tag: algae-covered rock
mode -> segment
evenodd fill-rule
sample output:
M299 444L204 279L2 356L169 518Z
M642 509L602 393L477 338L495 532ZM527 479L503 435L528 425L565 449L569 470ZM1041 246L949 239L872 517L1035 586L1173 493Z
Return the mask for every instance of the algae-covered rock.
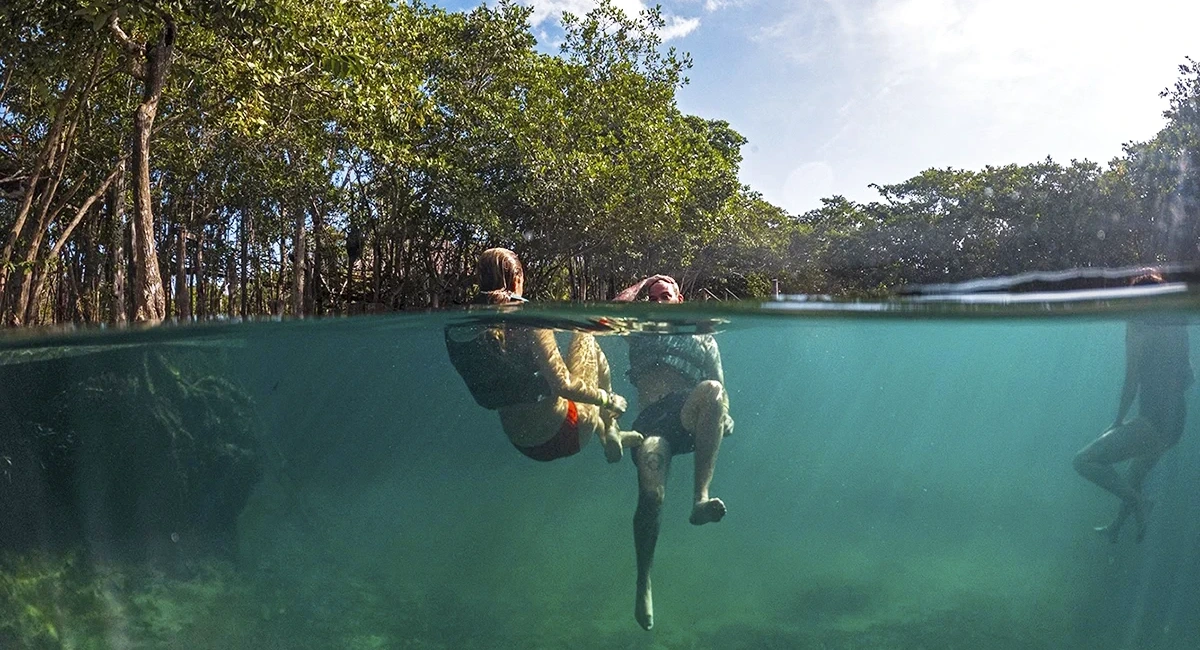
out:
M249 584L234 572L231 563L215 560L195 561L193 574L186 578L174 578L146 564L115 564L86 561L79 551L52 554L36 551L0 558L0 646L7 650L210 647L221 647L236 636L220 636L222 626L230 623L239 635L254 628L240 618L253 598Z
M180 556L180 549L232 552L237 515L262 471L257 420L246 394L226 377L223 355L211 349L182 346L122 346L90 349L86 354L44 355L0 363L0 521L0 551L71 548L85 543L92 555L132 558Z

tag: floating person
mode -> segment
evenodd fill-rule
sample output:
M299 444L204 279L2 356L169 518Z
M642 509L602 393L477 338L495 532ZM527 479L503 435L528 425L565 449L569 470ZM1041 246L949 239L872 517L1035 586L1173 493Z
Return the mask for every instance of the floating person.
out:
M549 461L574 455L583 448L594 434L600 440L608 462L620 461L624 448L639 445L643 437L636 432L619 430L616 419L627 410L627 401L612 390L608 360L593 336L580 332L573 333L565 361L560 352L552 329L499 324L480 326L447 326L445 340L450 359L479 405L497 411L504 431L518 451L537 461ZM485 250L479 261L480 295L473 301L478 304L509 305L523 304L524 270L516 254L504 247Z
M719 350L714 338L707 334L656 335L635 334L628 337L630 369L628 375L637 391L640 411L633 427L646 437L632 455L638 471L639 496L633 524L637 571L635 607L635 619L646 630L653 628L653 606L650 574L661 523L661 512L668 472L673 456L694 452L694 481L693 504L689 520L694 526L718 522L726 515L726 505L719 499L711 496L709 491L722 438L733 431ZM633 301L644 287L651 301L661 303L681 303L684 299L677 282L669 276L657 275L642 280L620 292L615 300Z
M1114 422L1106 431L1076 454L1073 465L1080 475L1118 497L1122 502L1115 518L1109 525L1095 528L1113 543L1117 542L1123 525L1132 514L1137 524L1136 540L1141 542L1146 532L1146 519L1153 504L1141 492L1147 475L1167 450L1180 441L1186 417L1186 392L1194 380L1189 358L1189 343L1186 318L1162 313L1131 318L1126 327L1126 357L1124 381ZM1130 281L1131 286L1161 284L1164 277L1155 270L1148 270ZM1113 465L1130 460L1126 476L1122 477ZM1138 404L1138 415L1131 419L1126 419L1136 396Z

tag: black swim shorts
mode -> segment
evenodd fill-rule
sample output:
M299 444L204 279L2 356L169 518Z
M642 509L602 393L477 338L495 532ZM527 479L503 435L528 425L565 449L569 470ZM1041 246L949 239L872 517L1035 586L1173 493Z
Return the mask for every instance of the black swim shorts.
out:
M689 396L686 392L672 393L642 409L633 424L633 429L648 437L657 436L664 438L669 444L673 455L693 452L695 444L694 436L684 428L681 419L681 411Z

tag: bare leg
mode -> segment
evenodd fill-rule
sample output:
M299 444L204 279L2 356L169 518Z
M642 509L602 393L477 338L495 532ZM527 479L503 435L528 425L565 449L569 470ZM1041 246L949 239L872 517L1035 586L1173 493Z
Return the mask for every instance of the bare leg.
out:
M661 523L661 509L665 494L665 486L671 459L670 445L662 437L650 436L633 452L638 471L639 494L637 507L633 522L634 539L637 564L637 576L635 600L635 619L644 629L649 630L653 627L653 609L650 574Z
M698 385L692 392L682 410L681 416L685 429L693 433L695 444L694 505L689 521L696 526L720 521L726 513L726 506L719 498L710 498L709 489L714 474L716 460L723 436L722 424L726 410L723 397L724 390L722 385L715 381L705 381Z
M1153 502L1145 498L1141 493L1141 488L1146 476L1160 458L1161 455L1145 456L1134 458L1129 469L1128 483L1137 495L1137 499L1133 501L1122 501L1120 509L1112 522L1105 526L1097 527L1096 531L1105 535L1114 544L1118 542L1120 532L1131 514L1137 523L1137 530L1136 541L1140 543L1144 538L1146 531L1146 518L1153 507Z
M1096 529L1115 543L1121 528L1131 513L1142 519L1141 508L1140 484L1144 476L1143 472L1137 486L1122 478L1113 466L1116 463L1131 459L1146 451L1147 441L1143 434L1148 423L1135 421L1107 430L1097 439L1078 452L1074 459L1073 466L1080 475L1121 499L1121 507L1113 523ZM1135 476L1131 470L1131 479Z
M1122 501L1120 507L1116 516L1112 522L1104 526L1098 526L1094 530L1103 535L1108 539L1110 543L1117 544L1120 532L1124 524L1132 512L1133 508L1131 504L1126 501Z
M1142 495L1142 487L1146 477L1150 471L1157 463L1163 454L1159 453L1151 455L1137 457L1132 462L1129 469L1128 481L1130 485L1138 495L1138 500L1135 505L1133 512L1137 526L1136 541L1140 543L1145 537L1147 524L1146 519L1154 504Z
M623 449L635 447L641 444L643 440L643 435L635 431L623 431L619 429L617 422L617 415L612 411L605 409L600 409L600 415L604 428L605 434L600 437L604 447L606 458L610 463L618 462L622 457ZM597 341L596 346L596 385L607 392L612 393L611 371L607 358Z
M1136 436L1136 428L1128 425L1123 425L1106 430L1101 436L1077 453L1073 462L1074 467L1080 475L1118 497L1123 501L1136 501L1137 495L1133 488L1119 475L1113 465L1137 456L1142 450L1142 443Z

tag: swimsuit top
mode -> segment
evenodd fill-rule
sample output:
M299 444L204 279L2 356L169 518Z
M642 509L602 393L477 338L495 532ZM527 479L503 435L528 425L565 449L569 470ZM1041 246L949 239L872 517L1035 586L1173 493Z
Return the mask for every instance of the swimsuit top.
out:
M476 402L488 410L520 404L535 403L552 394L549 384L538 368L537 360L529 338L509 331L503 324L491 325L464 325L446 326L444 333L445 342L450 360L466 384ZM510 304L524 301L514 297Z
M715 339L710 335L659 335L639 334L628 336L630 368L627 374L631 382L636 385L648 372L661 367L671 368L695 385L708 379L723 382L719 350Z

